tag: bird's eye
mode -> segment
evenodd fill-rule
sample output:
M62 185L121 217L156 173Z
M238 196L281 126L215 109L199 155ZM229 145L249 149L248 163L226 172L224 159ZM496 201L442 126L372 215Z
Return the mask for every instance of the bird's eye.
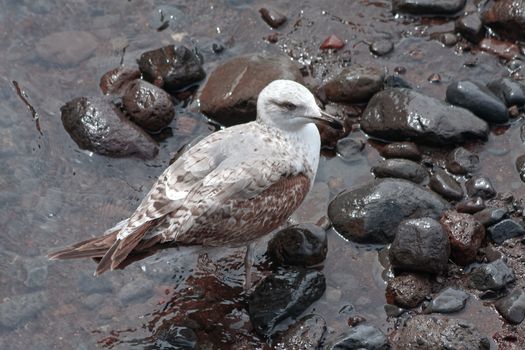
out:
M292 111L296 109L298 107L294 104L289 102L286 102L281 105L281 106L286 109L290 111Z

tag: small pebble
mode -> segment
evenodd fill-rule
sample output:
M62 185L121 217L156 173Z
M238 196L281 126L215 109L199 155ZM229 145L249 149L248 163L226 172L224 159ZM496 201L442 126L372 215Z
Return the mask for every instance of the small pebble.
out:
M330 35L323 41L320 47L320 49L324 50L329 49L333 49L337 50L342 48L346 45L345 44L341 39L334 35Z
M389 40L377 40L372 43L369 48L372 53L378 56L382 56L386 55L391 52L394 48L394 44Z
M279 27L286 22L287 19L286 16L274 9L270 8L261 8L259 11L264 21L273 28L277 28Z

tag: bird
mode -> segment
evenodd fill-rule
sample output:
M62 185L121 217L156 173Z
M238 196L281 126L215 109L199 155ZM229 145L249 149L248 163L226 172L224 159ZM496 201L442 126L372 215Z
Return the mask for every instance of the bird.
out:
M319 161L321 144L320 135L315 122L323 123L335 129L343 129L342 124L334 117L324 112L317 104L314 95L304 86L292 80L274 80L260 91L256 105L256 120L222 129L207 136L186 151L161 174L133 214L99 236L76 243L49 254L50 259L94 258L97 262L95 277L109 270L120 269L161 249L174 246L235 247L246 246L244 288L250 289L254 244L259 238L272 232L284 224L303 201L313 185Z

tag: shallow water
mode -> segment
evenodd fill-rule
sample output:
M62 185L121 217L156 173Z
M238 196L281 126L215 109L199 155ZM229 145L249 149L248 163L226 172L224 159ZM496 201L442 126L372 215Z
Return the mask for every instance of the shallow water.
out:
M208 73L222 60L244 53L265 51L288 54L300 63L312 63L313 79L320 80L336 73L341 55L348 50L353 64L385 66L391 73L398 65L407 68L404 78L426 94L443 99L447 84L454 79L473 77L484 82L505 75L506 69L498 58L489 54L461 52L429 39L431 33L453 30L453 21L441 20L422 21L395 17L390 13L390 1L331 1L321 5L315 0L299 2L276 1L204 0L169 1L39 0L1 0L0 6L0 155L2 162L0 169L0 300L6 301L29 295L37 299L21 323L11 329L0 328L0 349L39 349L148 348L153 333L165 321L184 320L208 326L198 331L200 342L212 348L230 348L233 343L244 344L242 348L264 348L264 343L251 332L242 291L243 249L215 251L209 254L211 261L202 261L197 254L181 254L171 251L95 279L92 275L95 265L89 261L48 262L44 257L51 249L98 234L130 214L179 148L196 137L214 130L206 120L188 110L196 110L196 101L187 109L180 107L172 126L173 136L162 141L159 155L154 160L114 159L79 150L63 128L60 119L60 106L73 97L99 94L98 81L101 75L122 62L132 66L141 52L177 41L200 49ZM330 230L328 257L322 269L327 279L327 293L304 313L315 311L326 319L329 329L328 342L347 330L349 317L359 315L386 332L393 331L394 322L385 315L384 268L379 261L377 247L359 246L346 241ZM487 144L470 146L480 152L484 174L489 176L498 192L511 191L519 198L524 198L525 190L514 167L514 160L525 151L519 132L523 120L517 120L506 133L492 133ZM87 59L65 66L43 60L35 50L38 41L55 31L85 30L97 37L98 45ZM348 188L372 179L370 168L380 159L376 149L368 142L365 150L349 163L335 157L322 159L317 182L342 183ZM472 297L466 309L456 315L472 321L491 338L503 325L495 310ZM260 18L258 8L272 5L288 15L288 22L279 31L279 41L273 45L262 39L273 32ZM375 58L369 52L367 43L378 38L391 38L396 45L395 52L383 58ZM342 53L332 54L319 51L318 46L329 33L348 41ZM266 249L263 242L258 249L259 276L268 273L262 255ZM224 53L215 56L210 45L217 40L226 46ZM156 31L162 24L160 11L172 19L167 30ZM430 84L427 79L434 72L442 76L442 84ZM463 64L473 54L479 61L474 68ZM355 307L350 315L338 312L347 305ZM429 150L427 157L439 159L438 150ZM332 186L332 197L341 186ZM475 5L469 1L466 8L473 9Z

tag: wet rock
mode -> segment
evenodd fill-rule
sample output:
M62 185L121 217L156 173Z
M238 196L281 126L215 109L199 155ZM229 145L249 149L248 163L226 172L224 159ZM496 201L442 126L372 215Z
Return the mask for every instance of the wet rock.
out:
M288 79L302 83L302 75L295 63L286 57L261 55L246 55L231 59L215 69L211 74L200 94L201 112L214 119L225 126L229 126L255 120L256 116L256 103L259 92L271 81L279 79Z
M327 329L325 320L320 315L311 314L302 318L285 331L278 339L275 343L275 349L280 350L292 350L315 349L320 348L325 333Z
M461 10L465 5L466 0L396 0L392 0L393 13L401 12L418 15L447 15L454 14Z
M390 75L385 78L384 84L384 88L402 88L411 89L412 87L409 83L398 75Z
M451 152L447 157L446 163L446 167L449 172L453 174L459 175L463 175L477 171L479 168L479 157L475 154L469 151L462 147L458 147Z
M440 221L446 234L447 234L450 242L452 260L458 264L464 266L474 261L476 257L477 252L481 245L485 237L485 230L483 225L474 219L472 215L449 210L444 213Z
M348 68L344 68L338 75L326 83L323 87L327 99L333 102L353 103L360 102L367 102L374 94L382 89L385 76L383 72L377 68L371 67L352 66Z
M333 49L337 50L343 48L345 44L342 40L335 35L331 35L326 38L323 41L320 47L321 50Z
M495 196L496 192L493 187L491 181L487 177L483 176L474 176L466 182L466 189L469 196L472 197L478 196L484 199L489 199Z
M482 12L482 19L484 24L489 26L499 34L512 40L525 40L525 14L522 10L525 6L525 1L521 0L501 0L499 1L491 2L491 6Z
M24 285L30 289L36 289L44 287L47 283L48 271L48 261L41 258L37 258L33 259L27 259L24 263L25 276Z
M525 318L525 289L517 287L510 294L497 301L495 305L499 313L508 321L512 323L517 324L521 323Z
M183 326L176 325L169 322L165 321L155 332L154 336L156 340L156 345L161 349L166 349L189 350L198 349L198 338L193 329Z
M35 318L38 313L45 308L48 303L47 296L44 291L33 293L20 295L4 298L0 304L0 329L12 330L15 329L24 322Z
M132 121L136 124L150 132L156 132L168 126L173 119L175 114L174 105L168 93L154 85L142 80L136 80L130 83L125 94L122 99L123 106Z
M427 79L430 83L439 83L441 82L441 78L440 74L436 73L432 73Z
M506 103L507 107L516 106L522 107L521 106L525 105L525 86L516 81L512 79L506 78L495 80L486 85L496 96L497 96Z
M249 298L248 305L248 311L251 322L256 332L263 336L269 336L277 324L288 317L298 316L315 301L321 297L326 288L326 284L324 275L318 271L299 269L289 269L287 270L282 270L268 277L259 284Z
M466 39L474 43L479 43L483 38L485 34L485 30L481 20L480 16L476 11L466 16L461 17L455 21L455 31L459 33Z
M140 78L141 74L139 70L121 66L107 72L101 77L99 86L104 94L116 94L123 95L128 87L128 84L135 80Z
M327 250L327 236L325 230L313 224L301 224L289 227L277 232L268 244L267 255L276 263L282 265L310 266L319 264L326 258Z
M455 289L449 287L437 295L432 301L430 305L430 312L446 313L450 313L458 311L464 308L469 297L469 294L461 290Z
M215 54L219 54L223 52L225 49L224 45L223 45L220 43L213 43L212 46L212 50Z
M148 279L140 277L136 279L129 282L121 287L117 295L120 301L124 304L128 304L132 302L136 302L148 299L152 294L154 285L152 281Z
M511 238L525 235L525 230L521 224L512 219L505 219L487 228L488 233L491 238L495 243L500 244L507 240Z
M423 275L411 273L403 273L389 280L386 289L386 294L387 302L397 305L404 308L416 308L431 292L431 284L428 278Z
M469 199L468 199L457 204L456 206L456 210L461 213L465 213L472 214L476 213L484 209L485 207L485 201L480 197L474 197Z
M287 19L285 15L284 15L278 11L272 8L263 8L259 9L259 11L263 20L270 26L273 28L277 28L279 27L286 22Z
M448 204L436 194L408 181L400 179L379 179L354 189L340 193L329 205L328 214L336 230L346 238L360 242L388 243L394 239L396 227L402 220L423 217L439 218L442 212L447 208Z
M500 208L486 208L474 214L474 218L478 221L485 226L489 226L495 224L500 221L508 215L508 209L504 207Z
M365 146L365 140L357 138L350 136L338 140L336 144L336 151L342 158L346 160L350 160L353 158L363 150Z
M471 111L479 117L491 123L504 123L508 121L509 117L507 109L504 103L485 86L473 81L463 80L465 81L460 81L454 82L447 87L446 98L449 103L465 108Z
M80 97L67 102L61 109L62 115L61 115L63 126L80 148L89 150L102 155L118 157L135 156L146 159L153 158L158 152L158 147L156 143L150 136L137 126L127 120L121 112L110 102L103 98L92 98Z
M405 179L419 184L428 182L429 174L425 167L413 161L405 159L388 159L382 161L377 165L372 168L372 171L376 177L383 178L388 177Z
M520 178L523 180L521 181L525 181L525 155L521 155L516 159L515 164L517 170L520 175Z
M455 107L433 98L429 97L408 89L393 88L379 92L371 99L361 118L361 124L362 130L372 136L393 141L403 141L410 139L420 142L441 145L448 145L452 143L460 143L470 138L487 139L488 125L466 109Z
M509 60L520 56L520 50L518 46L512 43L504 41L499 40L495 38L485 38L480 42L479 46L481 50L485 51L500 57L504 59Z
M432 40L436 40L440 42L444 45L449 47L452 46L456 45L458 41L458 37L455 33L449 32L444 32L440 33L433 33L429 36Z
M461 319L455 319L447 317L439 317L431 315L417 315L408 320L397 333L393 345L393 350L414 350L455 349L490 350L490 342L488 338L482 335L473 324Z
M507 266L501 258L490 263L482 264L471 272L469 276L469 282L470 286L481 291L492 290L499 290L505 287L509 283L515 281L515 276L513 270Z
M430 218L421 218L419 219L412 219L401 222L397 228L395 238L389 250L389 256L390 262L393 268L405 271L426 272L438 274L446 271L448 259L450 254L450 246L448 238L439 222Z
M98 46L98 41L91 33L83 31L64 31L52 33L41 39L36 45L36 51L41 58L52 63L67 66L71 66L76 65L88 58L94 53Z
M193 51L183 46L178 46L170 45L161 48L145 52L140 57L138 61L139 68L143 76L143 78L153 84L166 90L178 90L200 81L205 77L205 73L197 56Z
M381 40L375 40L375 41L371 43L369 48L371 53L378 56L384 56L391 52L394 48L394 43L390 40L383 39Z
M305 224L307 223L314 224L327 230L330 224L327 214L327 210L330 198L330 188L326 183L316 182L311 189L303 202L291 216L292 221Z
M461 200L464 195L463 191L459 183L455 179L450 176L442 169L436 168L429 182L429 186L431 189L445 198L451 200Z
M95 278L92 274L86 273L80 273L78 279L78 289L83 293L88 295L97 293L101 294L102 293L112 293L113 289L111 282L106 276L100 276Z
M381 156L388 158L402 158L417 161L421 160L422 154L419 148L415 143L411 142L395 142L385 145L380 152Z
M339 341L329 349L333 350L356 349L379 350L386 350L390 349L388 338L377 328L373 326L365 324L360 324L351 328L349 332L345 335L343 339Z

